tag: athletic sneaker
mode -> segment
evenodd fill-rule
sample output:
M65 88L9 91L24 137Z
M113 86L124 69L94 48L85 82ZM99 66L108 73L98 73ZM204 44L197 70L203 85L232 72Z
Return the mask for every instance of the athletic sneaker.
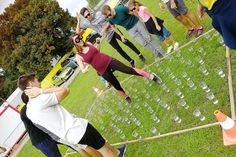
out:
M127 145L125 143L124 146L123 144L121 148L119 148L117 149L121 152L120 153L118 157L124 157L124 156L126 149Z
M186 34L186 38L190 38L191 36L194 32L194 28L191 29L190 28Z
M126 102L130 104L132 102L130 97L128 95L125 99Z
M146 62L146 60L142 54L140 55L139 56L140 60L144 63Z
M167 54L168 54L172 51L173 47L172 45L168 47L167 50Z
M201 25L201 27L195 29L196 36L195 34L195 36L196 38L200 36L200 34L201 36L204 30L204 29Z
M154 73L151 74L154 76L152 80L158 84L161 84L162 82L161 78Z
M131 66L134 67L135 67L135 64L133 58L130 62Z
M174 50L178 49L179 45L178 41L177 43L176 41L174 44Z

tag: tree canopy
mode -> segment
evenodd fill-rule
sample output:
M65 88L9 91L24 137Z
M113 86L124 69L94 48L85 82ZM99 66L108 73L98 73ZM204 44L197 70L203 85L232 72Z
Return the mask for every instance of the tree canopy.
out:
M72 46L68 39L71 34L72 27L75 27L76 19L70 16L69 12L62 9L56 1L50 0L16 0L14 4L10 5L0 17L0 68L3 68L4 72L4 79L0 79L0 90L1 92L0 97L7 97L16 87L16 81L19 76L26 73L35 73L39 78L43 78L48 73L51 68L51 61L53 57L59 55L61 56L70 51Z

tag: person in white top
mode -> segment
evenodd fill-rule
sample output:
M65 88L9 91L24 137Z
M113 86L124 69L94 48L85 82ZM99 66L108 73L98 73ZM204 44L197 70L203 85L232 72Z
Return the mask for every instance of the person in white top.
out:
M203 32L204 27L202 26L201 25L197 17L190 11L189 10L186 5L185 6L184 0L158 0L159 4L159 5L162 11L164 8L164 7L161 2L165 3L169 11L176 19L177 20L183 24L188 30L186 36L186 38L190 38L193 33L195 33L195 37L196 37L200 36Z
M119 149L115 149L109 145L96 129L85 119L79 117L69 112L63 107L59 104L69 93L69 89L64 87L40 88L40 84L38 80L34 74L22 75L18 80L18 87L25 92L25 94L29 97L29 101L27 105L27 109L26 113L29 119L39 128L50 135L53 139L59 142L69 146L74 145L87 145L86 149L91 147L97 150L105 157L122 157L126 147L126 145Z

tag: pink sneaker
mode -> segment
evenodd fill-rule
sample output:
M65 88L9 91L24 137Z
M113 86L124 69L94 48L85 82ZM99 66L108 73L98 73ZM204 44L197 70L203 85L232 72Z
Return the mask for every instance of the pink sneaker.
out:
M200 36L200 34L201 36L204 31L204 27L200 26L202 27L195 28L195 34L196 32L195 36L196 38Z

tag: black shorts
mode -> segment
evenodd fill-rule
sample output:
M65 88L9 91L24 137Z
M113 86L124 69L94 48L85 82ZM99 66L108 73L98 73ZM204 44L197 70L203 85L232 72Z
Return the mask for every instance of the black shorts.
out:
M105 140L101 135L92 125L88 123L85 134L84 135L81 140L80 140L78 144L82 144L90 146L97 150L101 148L105 145Z
M158 31L156 28L156 26L152 18L150 17L148 21L144 23L146 24L145 25L147 29L150 34L155 34L158 35L156 34L163 36L163 31L162 30ZM161 30L163 26L163 22L165 22L157 17L155 17L157 21L158 24L161 28Z

